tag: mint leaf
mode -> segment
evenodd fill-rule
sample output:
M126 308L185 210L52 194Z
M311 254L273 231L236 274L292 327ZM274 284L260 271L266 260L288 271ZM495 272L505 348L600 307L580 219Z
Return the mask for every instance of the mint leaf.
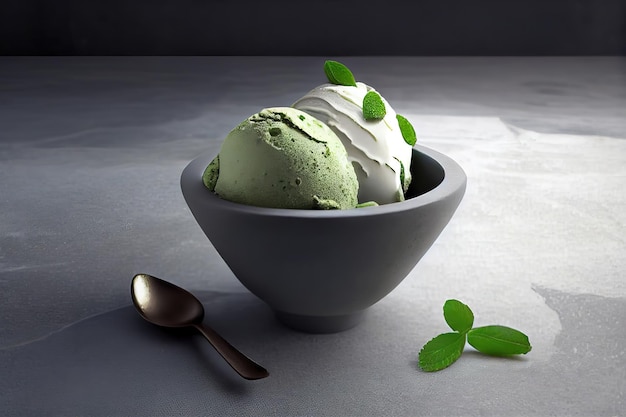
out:
M456 361L460 357L466 342L466 334L456 333L444 333L432 339L423 346L419 353L418 365L421 369L428 372L437 371L446 368Z
M486 354L498 356L503 356L528 353L532 348L528 338L525 334L517 330L504 326L492 325L471 329L468 333L468 340L469 344L479 351Z
M324 70L327 77L330 83L338 85L351 86L356 86L356 82L354 77L351 71L344 65L337 61L327 60L324 65Z
M415 131L413 127L409 121L404 117L397 113L396 117L398 121L401 133L406 143L412 146L414 146L417 140Z
M363 115L366 120L379 120L384 118L386 114L386 110L385 105L381 97L377 92L373 91L369 91L364 97L363 102Z
M451 299L446 301L443 307L444 318L451 329L461 333L467 333L472 328L474 320L474 316L470 308L466 305L459 301L454 299Z

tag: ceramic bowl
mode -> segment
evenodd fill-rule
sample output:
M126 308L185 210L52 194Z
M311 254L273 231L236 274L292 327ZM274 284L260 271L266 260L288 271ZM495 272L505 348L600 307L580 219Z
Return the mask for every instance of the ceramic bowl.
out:
M345 330L359 323L365 311L392 291L411 271L432 245L452 217L465 192L466 176L461 167L452 159L429 148L417 145L413 151L411 171L413 179L404 202L347 210L309 210L264 208L234 203L221 199L202 184L202 173L216 154L203 154L190 162L181 175L182 193L197 222L215 248L240 282L273 309L280 321L293 328L309 332L335 332Z

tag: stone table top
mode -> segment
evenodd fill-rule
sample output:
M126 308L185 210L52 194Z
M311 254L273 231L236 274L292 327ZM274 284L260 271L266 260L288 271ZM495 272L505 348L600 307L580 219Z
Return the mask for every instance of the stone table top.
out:
M484 416L623 415L626 403L626 59L616 57L570 58L338 57L363 81L373 86L415 126L420 143L453 157L469 176L466 194L455 216L423 259L393 292L369 309L363 324L336 334L305 334L281 326L265 304L247 291L236 279L199 228L182 198L179 183L181 170L197 153L218 149L223 138L240 121L264 107L287 105L323 81L323 57L4 57L0 59L0 395L0 414L11 416L167 416L182 415L259 416ZM170 280L194 292L206 306L205 322L270 370L270 378L252 382L238 378L198 334L166 332L143 321L130 304L130 279L141 271ZM534 347L528 355L512 358L486 357L468 346L460 360L441 372L425 373L417 368L417 354L424 343L446 329L441 307L451 297L472 306L476 325L501 324L525 331Z

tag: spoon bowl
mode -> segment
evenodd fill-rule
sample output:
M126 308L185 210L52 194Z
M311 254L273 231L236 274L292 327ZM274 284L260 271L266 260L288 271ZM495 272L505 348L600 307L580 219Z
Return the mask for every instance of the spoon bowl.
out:
M162 327L193 327L200 331L216 350L236 372L244 378L252 380L264 378L269 375L268 371L236 349L211 328L203 324L204 309L200 301L189 292L171 283L147 274L136 274L131 283L131 297L138 312L147 321Z

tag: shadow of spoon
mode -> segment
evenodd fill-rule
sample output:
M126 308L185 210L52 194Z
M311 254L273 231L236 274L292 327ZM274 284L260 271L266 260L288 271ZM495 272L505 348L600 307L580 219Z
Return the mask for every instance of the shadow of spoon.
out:
M168 327L193 327L197 329L236 372L245 379L252 380L260 379L269 376L268 371L264 368L246 356L234 347L211 328L203 324L204 309L200 301L189 292L171 283L147 274L136 274L133 279L131 285L131 295L133 303L141 316L147 321L159 326Z

